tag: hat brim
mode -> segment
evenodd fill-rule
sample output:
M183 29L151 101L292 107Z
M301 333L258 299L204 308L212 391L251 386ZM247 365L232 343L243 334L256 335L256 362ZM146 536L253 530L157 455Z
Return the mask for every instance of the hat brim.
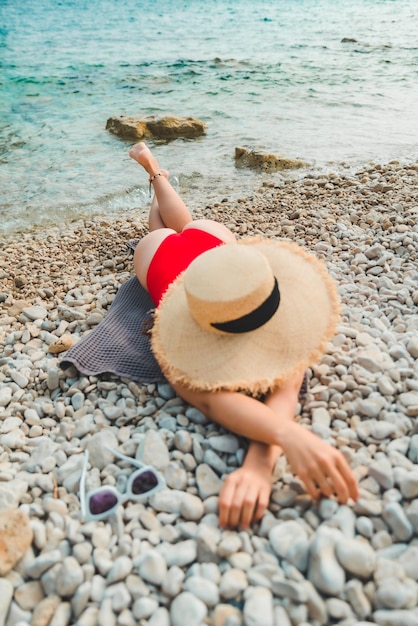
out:
M320 359L326 348L326 343L333 333L340 313L336 287L321 261L295 243L261 238L246 238L234 243L225 245L253 245L266 256L278 281L281 296L280 305L276 313L266 324L251 332L231 335L220 335L204 329L195 321L189 310L181 274L172 284L164 295L156 314L151 339L153 351L167 379L174 384L182 384L193 390L216 390L245 391L253 395L265 393L279 386Z

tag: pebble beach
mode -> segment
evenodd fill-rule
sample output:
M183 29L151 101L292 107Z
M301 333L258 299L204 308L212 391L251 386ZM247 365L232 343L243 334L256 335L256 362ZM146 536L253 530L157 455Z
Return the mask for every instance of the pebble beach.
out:
M342 319L322 361L308 371L309 387L296 419L344 453L360 483L360 501L341 505L329 498L313 503L282 457L277 463L270 505L262 521L248 531L221 530L218 525L217 498L224 476L242 464L247 442L207 421L201 413L178 399L168 384L142 385L112 376L85 376L70 368L64 371L59 367L67 348L96 326L105 315L120 285L132 276L132 255L125 243L147 233L146 216L125 213L117 218L91 218L2 238L0 252L0 626L310 626L341 625L418 626L418 294L418 163L391 162L385 165L371 164L358 171L265 182L251 196L234 200L223 197L194 213L223 222L240 236L257 234L297 241L323 259L337 283L342 305ZM152 465L163 475L168 486L143 503L125 502L109 520L86 522L81 518L78 492L84 449L89 449L88 490L107 483L123 491L131 468L106 450L105 444Z

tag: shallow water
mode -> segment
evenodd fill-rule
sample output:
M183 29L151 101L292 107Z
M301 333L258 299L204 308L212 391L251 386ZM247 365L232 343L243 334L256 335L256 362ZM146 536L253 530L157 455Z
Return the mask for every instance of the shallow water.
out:
M309 161L315 169L337 168L342 161L355 168L369 161L409 160L418 158L416 110L418 91L418 7L415 0L330 0L234 1L169 0L159 5L147 0L62 0L3 0L0 4L1 41L0 56L1 113L0 132L0 228L6 233L44 223L69 220L78 216L145 209L149 200L145 174L126 156L130 145L105 131L106 119L113 115L193 115L208 123L208 133L200 139L153 145L162 165L169 168L192 207L225 197L236 197L250 193L267 176L234 167L234 147L243 145Z

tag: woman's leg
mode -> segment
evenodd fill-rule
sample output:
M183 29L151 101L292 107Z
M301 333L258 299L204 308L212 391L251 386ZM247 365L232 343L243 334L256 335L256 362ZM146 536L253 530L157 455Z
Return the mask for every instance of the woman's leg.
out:
M149 229L150 232L167 227L163 221L161 217L160 211L157 199L154 193L151 204L148 221ZM168 179L169 174L167 170L161 170L164 177Z
M171 228L177 232L181 232L184 226L193 220L192 216L183 201L171 185L157 161L145 143L140 142L130 150L129 155L143 167L148 174L154 189L156 200L154 204L154 214L158 203L158 209L162 225L168 228ZM157 220L154 224L161 228L160 222ZM155 230L153 221L152 230Z

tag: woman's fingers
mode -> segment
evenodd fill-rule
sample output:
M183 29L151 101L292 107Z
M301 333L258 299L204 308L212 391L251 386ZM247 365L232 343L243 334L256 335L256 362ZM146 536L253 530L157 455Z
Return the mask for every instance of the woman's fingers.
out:
M221 528L227 528L229 524L230 513L231 505L232 504L235 490L235 485L227 478L222 487L219 496L219 524Z
M351 469L341 452L307 430L302 427L297 428L297 423L291 426L297 429L297 436L288 441L283 442L286 455L290 464L295 472L303 481L310 496L316 498L321 494L328 497L335 495L340 502L345 503L351 496L355 501L358 497L358 489L357 482Z
M328 454L315 459L311 459L307 467L303 469L300 475L304 482L310 495L315 498L321 494L327 497L336 496L339 502L346 503L350 497L356 501L358 497L358 489L357 482L351 469L342 454L331 447Z
M246 529L254 522L262 518L268 505L271 488L271 482L260 480L254 475L247 475L239 470L229 476L222 487L219 498L219 523L222 528L238 528Z

